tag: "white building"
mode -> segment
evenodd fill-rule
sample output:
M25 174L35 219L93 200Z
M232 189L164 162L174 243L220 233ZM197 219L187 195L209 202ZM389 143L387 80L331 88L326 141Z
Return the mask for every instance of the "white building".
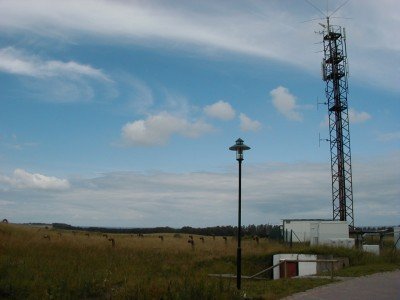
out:
M310 242L311 245L327 244L332 245L348 247L354 246L354 240L349 238L349 229L346 221L336 221L320 219L285 219L283 222L283 237L285 242Z
M313 222L328 221L330 220L318 219L283 219L283 237L285 242L310 242L310 224Z

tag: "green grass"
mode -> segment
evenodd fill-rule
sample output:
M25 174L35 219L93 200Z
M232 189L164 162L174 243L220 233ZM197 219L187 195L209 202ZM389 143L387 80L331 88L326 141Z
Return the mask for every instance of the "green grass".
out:
M393 264L389 263L373 263L371 264L352 266L343 269L337 272L335 272L335 276L351 277L355 277L368 275L373 274L379 272L387 272L394 271L400 268L400 266L398 265Z
M7 224L0 224L0 298L19 299L176 299L241 299L245 296L257 299L276 299L320 285L332 282L328 279L306 279L268 280L242 280L242 291L237 292L235 279L223 279L208 277L210 273L236 273L236 241L230 238L226 244L222 238L205 237L205 244L196 235L194 250L187 242L187 236L164 235L164 241L159 240L158 235L148 235L143 238L129 235L113 235L116 244L114 248L108 240L99 233L90 233L89 237L82 232L73 233ZM399 255L389 251L380 256L371 255L355 250L322 247L312 248L302 245L289 249L277 243L262 240L259 245L249 239L243 241L242 247L243 257L243 275L252 275L272 265L272 254L282 252L332 254L336 257L349 257L351 266L339 272L340 276L356 276L399 268ZM44 234L50 235L51 240L43 239Z

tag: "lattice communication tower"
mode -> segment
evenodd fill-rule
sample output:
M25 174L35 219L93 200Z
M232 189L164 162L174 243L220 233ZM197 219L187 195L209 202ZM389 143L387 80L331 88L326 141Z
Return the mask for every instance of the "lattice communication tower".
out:
M332 186L333 220L347 221L350 227L354 228L353 200L352 179L351 154L350 141L349 122L348 103L347 99L348 93L348 70L345 28L338 26L330 25L329 20L329 16L326 19L326 25L320 24L325 28L322 32L324 57L322 63L322 76L326 84L325 90L329 117L329 123L331 162Z

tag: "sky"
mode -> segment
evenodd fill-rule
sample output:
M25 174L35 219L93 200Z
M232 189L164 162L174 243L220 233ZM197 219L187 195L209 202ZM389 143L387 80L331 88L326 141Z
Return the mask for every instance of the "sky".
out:
M0 217L16 223L39 222L60 222L74 225L121 227L189 226L200 227L237 224L237 203L238 167L234 152L228 150L240 136L251 149L245 152L242 171L242 224L280 224L283 218L332 218L332 206L329 144L324 141L329 135L325 102L325 83L321 80L322 37L319 31L326 15L332 14L330 23L346 27L349 70L349 106L353 180L354 218L356 226L400 225L400 35L400 2L395 0L305 1L283 0L178 1L94 0L0 0Z

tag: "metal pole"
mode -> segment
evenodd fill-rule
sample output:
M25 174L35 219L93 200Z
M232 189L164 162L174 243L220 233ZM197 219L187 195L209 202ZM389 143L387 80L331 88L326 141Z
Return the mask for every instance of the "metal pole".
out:
M238 159L239 166L239 170L238 199L238 229L237 238L238 242L237 249L237 289L241 290L241 169L242 159Z
M291 228L290 237L290 248L292 248L292 243L293 231Z

